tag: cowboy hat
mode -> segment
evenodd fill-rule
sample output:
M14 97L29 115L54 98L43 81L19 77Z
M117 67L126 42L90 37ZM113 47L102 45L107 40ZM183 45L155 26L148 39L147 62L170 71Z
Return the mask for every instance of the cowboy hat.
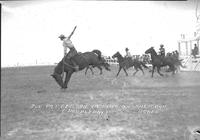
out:
M62 33L58 38L63 39L61 38L66 38Z
M130 49L126 48L124 49L127 51Z

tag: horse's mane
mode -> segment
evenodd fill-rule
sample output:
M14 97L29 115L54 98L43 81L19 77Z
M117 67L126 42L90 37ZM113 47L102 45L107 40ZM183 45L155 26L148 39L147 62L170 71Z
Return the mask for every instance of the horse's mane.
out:
M115 53L117 54L124 59L124 58L120 53L120 52Z
M158 55L154 48L151 48L153 52L153 54L154 52L156 56L157 55L158 57Z

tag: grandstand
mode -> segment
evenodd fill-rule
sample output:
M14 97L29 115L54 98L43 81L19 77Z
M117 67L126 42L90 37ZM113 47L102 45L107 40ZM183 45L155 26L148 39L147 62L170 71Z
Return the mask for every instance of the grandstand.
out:
M182 34L181 37L181 38L178 42L178 47L179 55L180 59L184 59L183 60L182 62L184 66L186 66L185 68L181 68L181 71L200 71L200 52L199 48L200 32L200 23L197 23L196 28L196 30L192 36L191 34L187 36ZM196 53L197 54L196 56L192 55L192 53L194 49L194 44L196 44L198 49Z

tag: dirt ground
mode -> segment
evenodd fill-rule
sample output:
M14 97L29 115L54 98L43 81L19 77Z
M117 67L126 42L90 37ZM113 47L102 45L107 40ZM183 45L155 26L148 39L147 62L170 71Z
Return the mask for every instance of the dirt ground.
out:
M146 69L144 76L140 71L134 76L132 76L133 70L128 70L129 75L127 78L122 70L117 79L115 76L117 72L117 67L112 65L111 72L103 70L103 75L99 75L98 69L94 69L95 75L90 72L85 76L83 71L74 73L71 79L67 90L61 90L55 82L50 76L53 71L54 66L42 66L38 67L1 68L1 135L3 140L187 140L191 137L193 130L200 127L200 72L180 72L172 76L171 73L166 73L164 77L160 77L156 72L154 78L151 78L151 74Z

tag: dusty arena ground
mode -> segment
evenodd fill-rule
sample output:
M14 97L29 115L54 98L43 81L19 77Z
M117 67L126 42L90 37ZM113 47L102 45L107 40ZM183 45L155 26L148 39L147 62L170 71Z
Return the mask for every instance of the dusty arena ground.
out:
M90 72L85 76L83 71L73 74L67 90L61 90L55 82L50 76L53 71L54 66L44 66L40 67L1 68L1 131L2 139L7 140L185 140L191 138L192 131L200 126L200 72L180 72L172 76L169 72L162 78L156 72L154 78L151 78L151 74L146 70L144 76L140 71L134 77L132 76L133 70L128 71L129 75L127 78L122 70L117 79L115 76L117 72L116 66L112 66L112 71L110 72L104 70L103 75L99 75L98 69L94 69L95 75Z

